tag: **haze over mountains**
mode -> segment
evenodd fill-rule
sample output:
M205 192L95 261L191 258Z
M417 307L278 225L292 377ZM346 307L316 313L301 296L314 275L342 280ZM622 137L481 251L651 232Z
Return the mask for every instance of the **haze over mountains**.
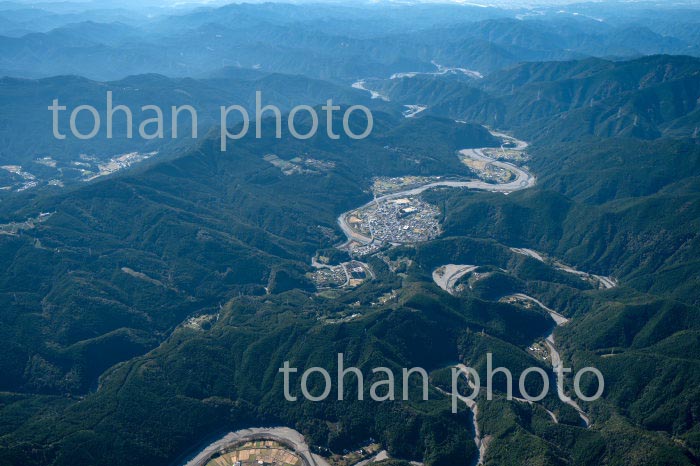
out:
M0 465L177 465L221 432L270 425L293 427L333 466L353 466L344 455L366 447L371 437L390 457L380 465L552 465L698 465L700 461L700 11L695 4L605 3L505 7L444 4L273 3L155 9L150 3L111 8L98 4L0 2L0 141ZM597 367L605 377L605 392L598 402L579 401L581 414L553 392L537 403L506 399L504 380L496 379L494 402L479 394L476 411L449 412L450 366L458 362L475 368L485 381L487 351L517 377L530 366L552 373L553 347L570 368ZM297 367L325 366L333 373L339 351L373 381L372 367L424 367L430 374L430 400L358 401L355 386L345 401L285 402L278 368L287 360ZM366 140L328 139L322 112L317 137L298 141L284 124L281 139L274 138L274 120L264 120L261 140L249 135L220 152L218 106L239 104L253 113L257 91L284 113L297 105L365 105L374 112L374 131ZM199 112L199 138L173 137L167 111L163 139L126 138L126 119L115 117L115 138L107 139L104 126L92 140L54 139L48 106L55 97L70 109L88 103L104 115L106 91L134 110L134 128L144 120L141 105L193 105ZM363 216L366 203L396 191L437 210L438 235L420 241L348 246L339 215ZM534 186L498 192L514 173L466 156L474 151L534 176ZM448 265L463 270L445 287L437 279ZM493 189L445 187L478 179ZM588 396L597 390L593 376L580 382ZM526 391L538 394L543 381L531 377ZM298 115L296 128L308 131L313 121ZM429 182L439 186L416 195L406 193ZM397 222L413 222L409 208L397 215ZM569 322L556 328L551 310ZM83 114L76 126L87 129L92 122ZM348 125L360 129L365 121L356 116ZM342 128L342 111L330 123ZM240 129L241 119L231 119L231 130ZM332 282L342 263L342 281ZM59 130L69 133L67 116ZM564 389L573 394L572 376Z
M430 5L409 7L302 5L234 5L196 10L174 15L130 15L122 10L89 10L81 12L55 13L38 9L4 8L0 13L0 69L4 74L37 77L65 74L77 74L95 79L120 79L131 74L158 72L172 76L201 76L225 66L259 69L343 81L373 76L382 78L401 71L429 71L433 60L447 64L455 63L485 73L524 61L582 58L586 56L615 57L664 53L698 55L700 39L697 34L697 10L660 9L651 17L644 14L646 6L626 5L595 12L602 17L590 17L590 5L564 11L551 8L542 10L506 10L459 5Z

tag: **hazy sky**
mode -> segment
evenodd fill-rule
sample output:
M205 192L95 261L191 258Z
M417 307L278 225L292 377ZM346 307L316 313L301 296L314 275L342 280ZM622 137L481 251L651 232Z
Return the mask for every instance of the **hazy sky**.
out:
M216 3L258 3L271 2L300 3L343 3L347 4L368 3L389 3L400 4L423 3L444 3L498 6L502 7L530 5L560 5L578 3L610 3L615 2L632 3L637 0L511 0L358 0L235 0L187 0L187 3L199 3L203 4ZM76 3L93 4L103 6L107 5L116 7L125 2L116 0L9 0L14 3L36 4L67 3ZM180 0L151 0L146 3L159 4L165 6L180 2ZM681 4L700 4L700 0L677 0L672 3ZM669 2L657 2L661 4L666 4Z
M203 5L216 6L233 3L260 3L271 2L300 3L330 3L351 5L366 4L394 4L398 5L424 3L458 4L507 8L524 8L550 5L554 6L581 3L645 3L649 5L669 6L673 5L700 6L700 0L674 0L670 1L656 0L529 0L9 0L9 2L26 4L53 5L62 9L80 4L80 8L105 8L136 7L140 9L154 7L181 7Z

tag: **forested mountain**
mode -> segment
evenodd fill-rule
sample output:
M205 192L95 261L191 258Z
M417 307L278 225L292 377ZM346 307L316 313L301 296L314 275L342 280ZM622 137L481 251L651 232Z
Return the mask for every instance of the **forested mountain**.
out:
M54 184L69 185L83 183L105 172L98 167L124 154L135 152L143 154L155 153L154 158L161 158L185 149L221 124L221 106L242 105L255 121L256 91L261 92L261 105L276 105L283 113L300 104L322 105L330 98L337 104L358 103L374 108L390 110L384 102L370 99L366 94L358 90L304 77L261 72L253 70L243 73L227 69L209 79L171 78L155 74L132 76L115 82L100 82L74 76L64 76L32 80L7 77L0 79L0 95L3 105L0 109L0 157L5 165L20 166L37 183L28 194L43 190L59 191ZM70 129L71 112L80 105L89 105L96 109L101 119L98 132L91 139L78 139ZM154 111L141 109L147 105L156 105L162 112L163 137L147 140L139 136L139 127L145 120L154 118ZM126 106L132 114L132 138L127 135L127 118L122 111L115 111L112 121L112 135L108 138L107 107L107 92L112 92L112 107ZM1 192L3 197L24 187L26 180L16 174L2 173L0 185L10 187L9 192ZM75 119L75 127L83 134L88 134L94 126L94 118L89 112L80 112ZM173 134L172 107L191 106L196 112L196 138L192 138L193 119L189 112L183 110L177 120L177 134ZM47 110L55 98L66 110L59 112L57 131L66 139L57 139L54 134L52 113ZM241 121L241 116L234 111L227 120L230 125ZM152 134L155 125L146 129Z
M697 112L700 107L700 75L698 58L661 55L620 62L592 59L573 61L524 64L494 73L478 83L457 82L438 77L424 76L372 81L372 85L398 102L426 104L430 113L453 118L480 122L502 128L517 129L527 137L567 140L593 135L606 137L617 136L645 139L656 139L664 135L697 138L700 125Z
M259 426L283 426L299 430L314 453L332 466L409 465L675 466L700 464L700 64L697 8L624 2L506 9L455 4L237 4L207 7L91 9L68 3L35 6L3 1L0 10L0 104L0 466L182 465L221 433ZM69 109L87 103L105 115L107 91L134 111L133 129L149 117L139 107L191 105L198 110L198 138L185 121L174 139L171 113L166 110L163 139L126 138L126 121L118 114L112 140L103 125L93 139L53 138L50 105L55 97ZM420 402L421 380L411 379L406 400L397 376L395 400L359 400L356 384L348 383L345 400L335 398L337 354L364 373L365 387L382 378L372 369L423 367L429 374L429 399ZM261 139L253 129L221 151L220 106L238 104L254 113L256 90L283 112L282 138L275 138L275 119L264 118ZM513 373L515 398L508 401L505 377L495 377L493 401L481 389L475 403L451 412L451 367L460 363L474 368L485 386L488 355ZM328 125L344 129L343 113L352 104L370 108L374 126L368 138L328 137ZM315 365L333 374L332 397L312 402L299 393L300 372ZM588 397L598 390L596 377L568 375L558 396L557 357L575 373L586 366L600 370L605 382L601 398L591 402L573 390L577 383ZM295 123L301 134L319 125L312 139L295 138L285 122L296 105L311 105L320 118L299 111ZM299 369L292 390L299 400L287 402L279 369L286 360ZM358 134L369 122L359 111L344 123ZM329 98L342 107L329 122L320 108ZM533 368L546 374L518 386L518 377ZM551 389L543 399L529 402L523 396L541 392L547 380ZM244 129L240 117L224 123L231 132ZM311 392L322 392L323 378L309 378ZM71 132L65 111L58 130ZM90 121L79 117L77 127L89 130Z
M303 144L287 135L281 141L251 139L225 153L219 152L218 137L207 138L199 148L175 160L144 169L140 174L98 182L48 198L38 197L17 212L4 212L6 221L24 221L36 212L50 212L50 218L33 229L2 238L6 261L5 296L8 338L16 343L3 356L3 389L14 390L20 388L48 392L83 393L105 368L156 343L159 336L193 312L215 308L240 292L264 294L277 273L288 273L303 290L311 286L303 275L316 248L333 246L339 238L323 231L334 228L337 213L365 200L372 173L380 172L389 176L430 174L435 172L470 173L452 154L459 148L488 144L493 138L482 128L459 125L443 119L420 125L410 120L398 124L392 116L377 114L377 134L360 145L344 139L335 144L319 137L317 143ZM288 177L262 157L270 152L289 160L301 153L306 158L326 161L334 167ZM119 347L107 361L93 361L89 354L99 355L105 346L113 349ZM411 151L415 161L396 156L387 144ZM432 150L428 155L415 138L423 138ZM322 207L313 201L320 195L327 200ZM438 145L429 137L442 134ZM273 133L272 123L264 130Z

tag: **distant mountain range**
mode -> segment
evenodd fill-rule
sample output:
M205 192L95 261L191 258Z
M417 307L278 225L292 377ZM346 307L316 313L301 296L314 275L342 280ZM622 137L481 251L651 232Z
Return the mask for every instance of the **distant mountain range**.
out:
M176 15L138 16L130 18L122 11L92 11L60 15L40 10L0 8L0 70L9 75L41 77L62 74L77 74L95 79L117 80L128 75L154 72L172 76L200 75L224 66L257 67L265 71L306 75L310 77L344 81L373 76L386 77L397 72L430 70L432 60L448 66L472 69L484 74L525 61L575 59L587 56L624 57L663 53L700 55L700 39L696 33L700 11L659 10L657 22L639 14L643 7L626 7L614 15L601 6L602 21L583 14L563 14L553 10L506 10L459 5L401 7L374 5L348 7L309 5L251 5L241 4L195 10Z

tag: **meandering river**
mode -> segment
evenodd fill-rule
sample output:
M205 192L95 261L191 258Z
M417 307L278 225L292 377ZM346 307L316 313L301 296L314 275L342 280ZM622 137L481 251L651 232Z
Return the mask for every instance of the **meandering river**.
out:
M464 188L483 191L498 192L506 194L533 187L536 183L536 179L534 175L523 168L510 163L493 159L485 155L483 151L485 147L475 149L463 149L460 154L473 160L489 163L494 166L510 171L515 175L515 179L507 183L494 184L479 180L453 181L439 181L431 182L405 190L386 194L375 198L357 209L341 214L338 219L339 225L349 241L355 241L362 244L370 244L374 239L352 229L348 223L347 218L350 213L368 206L373 203L378 203L388 200L397 198L415 196L433 188L444 187ZM503 134L491 131L495 137L507 137L516 144L515 150L522 150L528 147L527 143Z

